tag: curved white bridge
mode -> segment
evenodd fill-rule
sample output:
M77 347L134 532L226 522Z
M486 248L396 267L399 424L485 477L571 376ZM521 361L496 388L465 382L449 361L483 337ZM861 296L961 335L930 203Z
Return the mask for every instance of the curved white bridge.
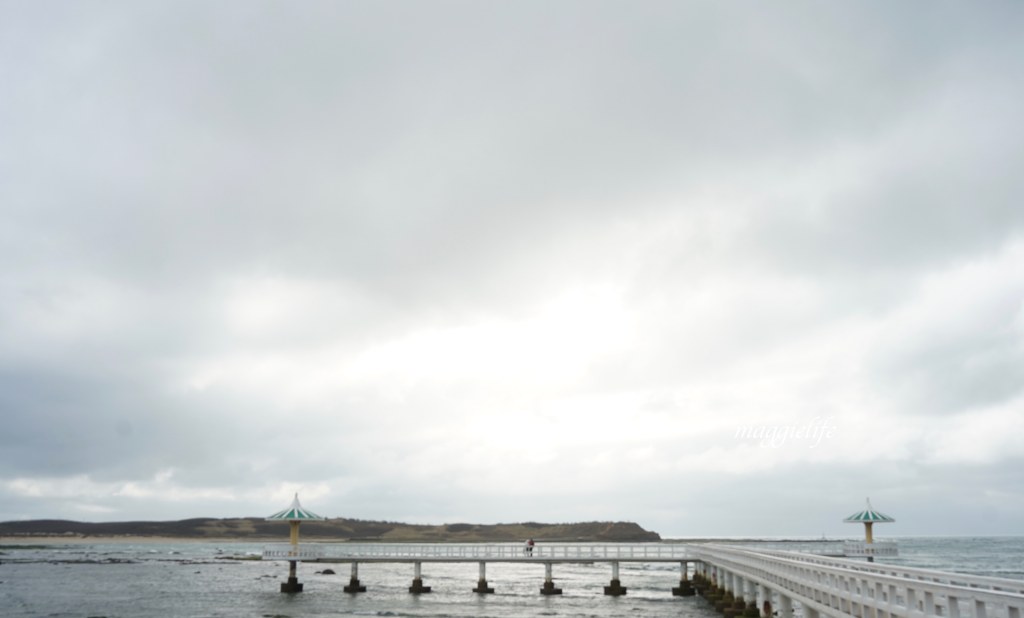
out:
M794 603L798 604L804 618L834 617L881 618L922 618L927 616L989 618L1020 618L1024 600L1024 581L975 576L931 570L896 567L847 559L838 559L793 552L771 551L720 545L691 545L700 573L713 579L737 596L756 602L759 609L768 600L781 618L789 618L794 613Z
M752 604L781 618L792 618L797 614L805 618L928 618L1020 618L1024 602L1024 581L891 566L880 563L734 545L670 543L614 544L539 544L528 554L522 544L367 544L331 543L321 544L267 546L263 559L344 563L352 564L352 577L346 592L364 591L358 580L358 562L402 562L415 564L415 575L410 592L430 592L422 583L421 563L439 562L479 562L481 575L475 592L494 592L487 584L485 570L486 563L531 562L545 565L546 573L543 594L558 594L561 590L553 588L551 570L554 563L606 562L612 566L612 585L605 588L606 594L626 594L626 588L619 583L619 562L675 562L681 564L680 587L672 592L689 587L689 574L698 573Z

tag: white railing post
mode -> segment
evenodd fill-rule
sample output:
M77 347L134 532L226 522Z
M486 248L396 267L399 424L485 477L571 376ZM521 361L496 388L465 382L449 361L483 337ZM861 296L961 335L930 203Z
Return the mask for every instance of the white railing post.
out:
M949 618L960 618L960 611L959 598L950 594L947 598L947 613Z
M780 593L779 596L779 618L792 618L793 616L792 601L790 597Z
M974 606L974 618L987 618L987 611L985 602L979 599L975 599Z

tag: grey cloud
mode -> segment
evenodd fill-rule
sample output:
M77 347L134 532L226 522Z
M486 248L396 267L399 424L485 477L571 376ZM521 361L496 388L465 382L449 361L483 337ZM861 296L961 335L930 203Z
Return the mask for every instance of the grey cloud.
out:
M630 483L535 504L477 489L471 468L490 459L460 446L468 420L486 419L512 433L545 402L637 393L640 401L668 401L659 413L667 431L756 409L783 416L868 402L907 416L974 412L1015 401L1020 383L1019 284L992 274L981 304L962 308L960 329L949 330L941 298L921 305L921 283L989 258L1009 255L1021 236L1019 161L1020 6L1012 2L965 7L956 3L762 6L586 3L234 3L59 4L0 7L0 71L9 94L0 103L0 212L0 414L0 491L10 517L102 507L116 514L157 512L126 495L24 495L3 482L88 477L90 492L114 491L125 483L226 494L212 503L234 514L259 513L251 492L301 481L328 487L325 510L365 517L539 519L644 518L616 509L639 504L662 532L746 532L747 513L730 507L742 495L782 518L806 495L795 485L777 506L766 487L784 486L794 469L716 480L640 470ZM362 381L346 374L381 346L398 358L410 336L526 325L563 291L612 289L595 302L622 302L620 313L580 328L578 349L620 327L625 340L576 359L577 377L536 389L516 376L406 376L393 367ZM991 481L993 490L1007 491L1020 481L1001 461L961 472L921 464L920 477L945 479L920 497L933 505L947 490ZM897 501L905 476L889 483L881 471L841 467L809 471L805 487L827 492L837 474ZM593 475L585 447L553 449L568 478ZM691 507L664 488L690 486L710 507L673 519ZM483 366L499 366L504 350L462 346ZM847 507L838 497L815 509L814 521ZM973 291L967 276L949 282L949 295ZM533 360L544 361L562 343L542 341ZM200 515L201 501L182 498L180 515ZM442 500L403 470L448 490ZM272 312L277 301L281 316L239 316L248 308ZM994 517L1008 530L1018 505ZM752 383L778 400L760 401ZM786 384L789 400L769 386Z

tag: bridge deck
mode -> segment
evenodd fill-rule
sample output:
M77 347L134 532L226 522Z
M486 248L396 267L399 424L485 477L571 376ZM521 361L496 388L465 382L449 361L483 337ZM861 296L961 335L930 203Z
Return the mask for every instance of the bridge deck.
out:
M680 562L693 560L692 553L687 545L658 543L624 544L565 543L536 545L530 552L521 544L420 544L381 544L324 543L298 545L278 544L264 547L263 558L269 560L294 560L314 562L369 562L529 562L552 563L620 562Z

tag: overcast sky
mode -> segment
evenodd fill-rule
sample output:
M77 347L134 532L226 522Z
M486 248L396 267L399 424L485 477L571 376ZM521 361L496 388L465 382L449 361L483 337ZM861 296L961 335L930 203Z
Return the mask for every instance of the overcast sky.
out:
M0 519L65 518L91 521L268 515L286 506L293 492L320 514L422 523L629 520L667 536L862 534L840 520L871 503L898 520L876 534L1024 534L1024 8L1020 2L262 2L0 1Z

